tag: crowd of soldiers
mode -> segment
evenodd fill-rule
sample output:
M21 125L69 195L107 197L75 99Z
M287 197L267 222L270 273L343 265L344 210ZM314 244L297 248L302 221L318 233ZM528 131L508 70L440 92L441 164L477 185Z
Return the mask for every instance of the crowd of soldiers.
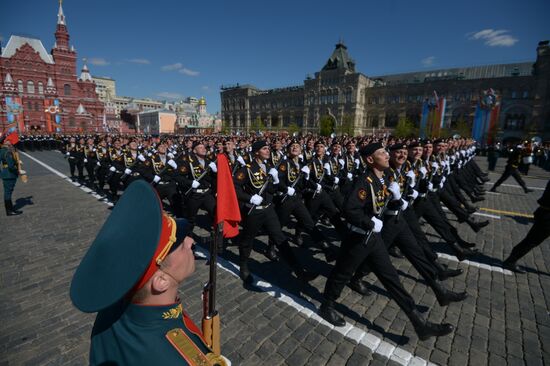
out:
M262 136L132 136L94 135L90 136L62 136L42 138L40 142L29 142L23 137L23 147L41 145L61 150L68 161L72 180L86 185L116 204L120 192L134 180L145 180L153 186L161 199L168 201L172 216L186 218L193 228L199 210L203 208L212 224L215 215L217 154L227 154L242 218L240 235L236 240L239 252L240 277L245 288L254 289L255 281L248 265L255 237L261 232L268 235L269 241L265 254L271 261L284 261L299 281L306 283L316 278L317 272L305 269L290 241L299 247L307 236L324 253L327 263L336 261L325 285L319 315L335 326L345 326L345 320L334 308L345 285L366 297L371 291L364 277L372 271L410 320L420 339L445 335L453 331L453 325L432 323L418 312L415 301L402 285L389 256L406 257L432 290L440 306L465 300L467 292L453 292L445 286L444 280L462 275L462 269L451 269L441 262L420 224L421 218L440 235L450 251L461 261L479 254L475 243L467 242L450 222L442 206L477 233L490 222L473 220L473 215L478 209L474 203L484 200L485 190L484 185L489 179L472 158L476 155L475 141L468 139L402 139L390 137L319 137L311 135L298 137ZM321 221L330 223L341 244L329 243L317 224ZM294 224L295 237L288 237L283 229Z

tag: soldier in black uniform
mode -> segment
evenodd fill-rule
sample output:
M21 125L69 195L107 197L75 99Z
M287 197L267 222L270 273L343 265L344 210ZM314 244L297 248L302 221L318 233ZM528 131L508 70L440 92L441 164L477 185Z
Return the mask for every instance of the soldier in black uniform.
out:
M396 269L391 262L387 251L380 234L384 223L378 217L387 199L387 208L395 210L402 206L402 201L393 199L389 196L383 176L385 171L389 166L388 154L380 143L372 143L361 149L360 153L365 157L371 169L368 173L358 178L350 195L346 199L344 206L344 215L348 222L349 234L342 244L340 254L334 267L327 281L324 292L324 299L318 314L334 326L345 326L345 321L334 309L335 303L339 297L343 288L348 283L359 266L366 263L382 283L391 297L407 315L411 321L420 339L424 340L432 336L441 336L451 333L454 328L449 324L434 324L425 320L418 311L413 299L400 283Z
M86 143L84 154L85 154L84 163L87 172L88 182L88 187L93 189L95 186L95 180L96 178L95 173L95 169L97 166L97 160L96 147L94 143L94 138L88 138Z
M216 200L214 195L216 190L216 177L217 169L216 162L207 157L207 153L205 145L200 141L196 141L193 145L193 152L188 155L183 167L184 171L180 171L181 175L179 178L184 195L186 210L185 216L189 222L191 228L194 228L197 212L201 208L207 211L211 222L213 222L215 213Z
M125 169L124 156L124 151L121 146L121 142L120 139L116 139L113 144L113 146L110 150L109 155L110 160L110 164L108 176L108 180L110 193L110 197L111 201L116 202L118 199L118 191L120 187L120 179L123 174Z
M68 143L65 148L65 152L69 162L71 179L73 182L77 181L77 177L75 175L75 169L78 169L78 180L82 182L84 178L83 173L83 162L84 146L80 146L77 142L75 137L71 137Z
M503 263L503 267L512 271L519 273L524 273L526 272L515 263L524 256L531 250L542 243L546 238L550 237L550 181L549 179L542 197L537 201L539 206L534 213L534 223L527 235L521 242L514 247L510 255Z
M288 264L294 273L300 280L309 281L317 276L304 270L293 252L282 230L273 203L272 205L273 196L279 189L279 175L278 170L271 166L268 161L270 157L270 149L266 142L262 140L253 143L252 152L255 158L248 164L236 172L234 179L237 197L241 205L241 217L243 217L241 237L239 246L240 268L240 276L245 287L252 286L254 280L248 268L248 259L251 253L253 241L260 229L264 229L275 244L281 256Z
M528 188L518 172L518 168L521 162L521 151L520 147L515 147L511 146L508 150L508 155L509 153L507 164L504 171L502 175L493 186L490 191L495 193L498 186L499 186L510 176L514 177L514 178L523 189L526 194L533 191Z
M106 140L105 139L101 139L96 149L96 164L95 175L97 178L98 184L97 182L96 192L102 196L105 196L104 188L106 177L106 175L109 171L110 164L109 151Z
M139 153L138 148L138 144L133 138L128 144L126 149L123 155L124 157L124 174L120 177L125 189L134 181L140 179L144 179L143 172L143 164L146 160L144 156Z

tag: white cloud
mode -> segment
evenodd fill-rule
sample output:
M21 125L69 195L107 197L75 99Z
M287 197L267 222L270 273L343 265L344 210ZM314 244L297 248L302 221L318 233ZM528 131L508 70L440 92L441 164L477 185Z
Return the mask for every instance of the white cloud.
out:
M175 100L179 100L184 99L184 96L182 94L170 92L162 92L157 94L158 97L168 99Z
M422 65L425 67L430 67L434 65L435 57L436 56L430 56L421 60Z
M184 74L190 76L198 76L200 73L197 71L192 70L185 68L183 68L177 71L182 74Z
M99 58L95 57L96 58L91 58L87 61L91 64L95 66L105 66L110 64L107 60L103 58Z
M495 46L510 47L517 43L518 39L509 34L509 30L501 30L486 29L473 33L468 34L470 40L483 40L486 45L493 47Z
M183 64L178 62L173 64L162 66L161 69L163 71L172 71L180 69L183 67Z
M126 60L131 63L142 64L149 64L151 63L150 60L141 58L136 58L132 59Z

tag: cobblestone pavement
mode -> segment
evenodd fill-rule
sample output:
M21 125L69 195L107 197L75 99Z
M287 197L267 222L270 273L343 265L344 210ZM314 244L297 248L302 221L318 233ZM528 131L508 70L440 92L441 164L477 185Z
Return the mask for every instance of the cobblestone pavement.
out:
M422 342L418 340L410 323L374 277L368 279L374 284L375 294L365 298L345 288L338 307L349 323L343 328L333 328L315 314L330 267L313 248L298 248L299 254L309 268L322 274L308 286L300 286L285 265L271 263L261 254L266 237L260 237L253 255L251 269L262 281L263 292L250 292L243 289L236 275L237 248L231 246L220 261L217 298L222 321L222 351L237 365L363 365L402 364L419 365L428 363L459 365L550 365L550 248L547 241L527 255L521 262L529 272L525 275L516 275L499 268L500 262L524 236L530 227L532 213L550 174L532 167L527 185L537 189L525 195L512 179L499 188L499 194L486 194L486 200L478 204L481 209L477 218L490 220L491 224L476 235L465 225L452 221L466 240L477 242L483 254L469 262L458 263L453 256L443 254L443 260L452 268L461 267L466 271L462 276L445 281L448 286L458 291L466 290L470 296L463 302L440 308L433 294L406 260L392 259L400 273L403 284L421 306L425 307L427 317L434 322L446 321L456 326L456 331L449 336ZM72 306L68 295L71 278L77 265L109 213L109 206L24 154L23 160L30 177L28 184L18 182L14 195L24 214L16 217L0 216L0 323L0 365L86 365L93 314L81 314ZM208 267L199 259L196 274L180 287L184 305L194 320L199 324L201 315L200 290L208 275ZM68 164L58 152L31 152L32 157L63 174L68 174ZM425 226L430 238L441 252L445 250L431 229ZM493 183L503 169L504 160L500 159L497 172L489 174ZM207 231L197 227L196 234L207 237ZM485 159L478 158L479 165L486 167ZM333 230L325 229L328 236Z

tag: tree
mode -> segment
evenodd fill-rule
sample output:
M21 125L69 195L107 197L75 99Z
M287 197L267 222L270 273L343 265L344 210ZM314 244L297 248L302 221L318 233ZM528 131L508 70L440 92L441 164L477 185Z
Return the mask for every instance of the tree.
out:
M419 133L413 122L409 119L405 117L400 119L393 133L396 137L404 138L408 137L415 136Z
M345 114L347 115L344 115L342 123L340 124L341 125L336 127L336 131L335 132L339 135L344 135L353 136L354 132L354 127L353 118L349 115Z
M228 135L230 133L229 122L222 120L221 133L225 135Z
M295 133L300 131L301 130L299 126L295 123L294 122L290 124L289 125L287 128L288 133L291 135L293 135Z
M319 122L319 132L321 136L330 136L330 135L334 130L334 119L327 115L323 115L325 116L322 116Z
M265 126L260 117L258 117L251 123L250 128L250 130L256 132L265 129Z

